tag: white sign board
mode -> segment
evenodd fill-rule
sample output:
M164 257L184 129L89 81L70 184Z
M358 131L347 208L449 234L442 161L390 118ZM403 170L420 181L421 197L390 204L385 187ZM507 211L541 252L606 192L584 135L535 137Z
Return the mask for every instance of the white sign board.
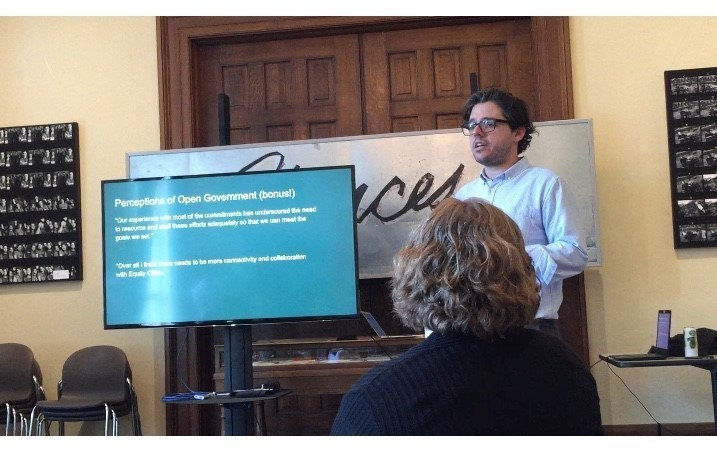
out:
M324 139L132 153L127 154L127 178L141 178L284 169L352 164L356 169L356 192L360 199L357 212L360 275L364 278L391 276L393 256L402 245L411 229L430 211L429 206L451 195L464 184L478 176L481 168L474 160L468 148L468 139L457 129L435 131L361 136ZM564 179L571 188L577 199L586 233L589 259L588 266L600 266L599 227L594 164L592 126L591 120L567 120L535 123L538 131L525 154L533 165L550 168Z

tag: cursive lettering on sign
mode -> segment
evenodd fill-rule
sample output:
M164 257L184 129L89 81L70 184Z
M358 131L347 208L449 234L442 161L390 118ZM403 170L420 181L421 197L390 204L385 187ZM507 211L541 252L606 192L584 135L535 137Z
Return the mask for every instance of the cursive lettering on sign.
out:
M404 197L407 183L397 176L393 176L373 199L363 211L359 207L369 187L365 182L355 188L356 219L360 225L368 215L372 215L383 222L392 222L410 211L418 212L426 208L433 208L440 201L452 195L463 173L464 165L460 162L458 166L448 179L431 194L435 179L435 175L427 172L417 180L403 207L394 213L385 215L381 213L381 204L386 199L390 192L395 190L400 197ZM274 151L263 155L241 168L238 172L242 173L249 172L258 165L271 158L278 157L274 170L285 169L285 156L279 152ZM301 168L297 164L294 169Z

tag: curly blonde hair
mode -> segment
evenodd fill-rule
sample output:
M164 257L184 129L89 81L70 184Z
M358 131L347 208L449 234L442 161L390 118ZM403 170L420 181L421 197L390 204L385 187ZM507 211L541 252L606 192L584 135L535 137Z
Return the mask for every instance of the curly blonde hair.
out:
M521 233L514 221L499 209L482 200L473 198L462 201L448 197L412 232L407 242L394 258L394 273L391 284L394 311L406 327L420 332L426 327L437 332L452 330L470 332L483 339L501 336L509 329L525 326L533 320L539 304L539 286L531 259L527 254Z

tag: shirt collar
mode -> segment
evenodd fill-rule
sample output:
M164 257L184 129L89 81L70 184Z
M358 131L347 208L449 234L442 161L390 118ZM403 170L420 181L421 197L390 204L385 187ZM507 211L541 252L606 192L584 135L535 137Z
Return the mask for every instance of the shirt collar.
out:
M485 173L485 168L482 169L480 176L484 183L496 182L502 180L508 180L512 179L516 177L531 166L527 158L528 157L521 157L514 165L509 168L503 173L495 177L494 179L490 179Z

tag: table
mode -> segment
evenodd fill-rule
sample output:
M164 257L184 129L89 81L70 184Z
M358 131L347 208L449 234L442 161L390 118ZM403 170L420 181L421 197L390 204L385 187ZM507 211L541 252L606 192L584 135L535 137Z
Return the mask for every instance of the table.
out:
M614 366L621 368L652 367L679 366L692 366L710 371L711 377L711 382L714 420L715 426L715 432L717 435L717 356L712 355L708 356L692 358L680 357L666 357L665 359L649 360L615 360L612 355L604 355L600 354L599 358Z
M280 398L291 393L293 390L282 389L270 394L251 396L215 396L203 399L173 399L169 400L163 399L162 401L168 404L200 404L219 405L225 408L231 408L236 404L253 402L256 409L255 415L257 419L256 430L256 435L266 435L266 425L264 411L264 401Z

